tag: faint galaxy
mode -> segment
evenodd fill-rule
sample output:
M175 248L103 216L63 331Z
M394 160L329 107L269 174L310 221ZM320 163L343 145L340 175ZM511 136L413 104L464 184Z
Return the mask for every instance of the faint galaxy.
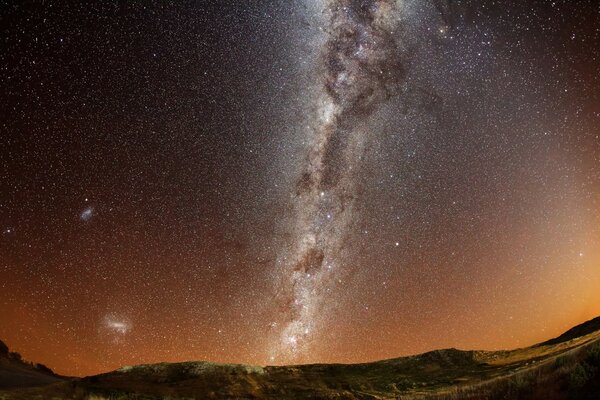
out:
M104 316L104 317L100 326L100 334L114 341L118 341L130 332L132 328L132 323L128 318L112 313Z
M192 360L261 364L371 361L441 348L494 349L524 346L553 337L565 329L600 314L600 7L597 1L325 0L238 2L210 1L143 4L47 2L1 5L0 102L0 338L17 351L64 374L87 375L139 363Z
M94 211L93 207L87 207L81 212L80 217L83 221L89 221L94 215Z

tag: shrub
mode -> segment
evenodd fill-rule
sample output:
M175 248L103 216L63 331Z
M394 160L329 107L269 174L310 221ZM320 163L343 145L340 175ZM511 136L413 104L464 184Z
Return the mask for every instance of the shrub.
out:
M51 374L53 374L53 372L50 368L43 364L37 363L33 366L40 371Z
M535 381L533 376L528 373L520 373L515 375L507 382L505 384L508 391L513 394L530 392L535 385ZM502 390L500 385L494 390Z
M555 362L555 366L557 369L566 366L568 363L568 358L565 356L560 356L556 358Z
M573 369L569 375L569 382L572 387L577 388L581 388L591 379L593 375L588 366L584 363L585 364L579 364Z
M600 366L600 343L596 343L590 350L590 351L588 355L589 360L592 364L596 366Z
M512 382L514 387L518 390L522 390L530 385L529 381L523 374L519 374L514 377Z

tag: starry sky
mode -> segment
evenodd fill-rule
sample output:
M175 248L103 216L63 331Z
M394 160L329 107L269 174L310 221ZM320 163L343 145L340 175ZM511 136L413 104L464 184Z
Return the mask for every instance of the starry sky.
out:
M84 376L138 363L193 360L258 364L373 361L441 348L500 349L529 345L549 338L600 313L600 5L597 1L389 0L280 0L246 1L200 0L183 2L33 2L0 4L0 338L16 351L63 374Z

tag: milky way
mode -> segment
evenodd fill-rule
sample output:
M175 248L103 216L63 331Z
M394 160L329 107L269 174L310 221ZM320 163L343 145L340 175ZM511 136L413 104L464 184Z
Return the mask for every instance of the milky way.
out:
M405 75L406 53L397 42L393 34L398 25L399 2L394 0L374 1L339 0L329 2L327 9L328 24L326 30L328 36L322 48L321 61L322 94L318 100L318 120L310 133L308 152L293 197L296 220L294 224L296 243L290 254L285 254L280 261L284 275L283 290L285 321L274 359L293 359L309 348L310 339L314 329L318 329L316 318L321 312L320 307L327 297L331 285L335 283L336 270L344 267L340 259L344 246L348 225L352 222L356 191L356 179L365 148L375 135L366 123L377 107L399 91Z

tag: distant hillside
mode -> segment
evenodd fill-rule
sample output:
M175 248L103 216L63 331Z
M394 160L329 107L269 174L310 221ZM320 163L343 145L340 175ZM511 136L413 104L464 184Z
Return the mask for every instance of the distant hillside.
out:
M124 367L112 372L84 378L54 383L43 387L15 388L0 393L0 400L19 400L72 399L76 400L243 399L349 399L429 399L433 400L484 399L556 400L569 399L600 399L600 330L593 329L596 319L572 329L558 338L536 346L509 351L463 351L455 349L439 350L419 355L361 364L322 364L266 367L202 362L165 363Z
M5 389L40 386L46 385L64 380L56 375L47 367L41 364L35 364L24 361L19 353L9 351L8 347L4 342L0 341L0 389Z
M556 338L547 341L540 344L540 345L551 345L560 343L564 342L581 337L600 330L600 317L598 317L583 323L569 330Z

